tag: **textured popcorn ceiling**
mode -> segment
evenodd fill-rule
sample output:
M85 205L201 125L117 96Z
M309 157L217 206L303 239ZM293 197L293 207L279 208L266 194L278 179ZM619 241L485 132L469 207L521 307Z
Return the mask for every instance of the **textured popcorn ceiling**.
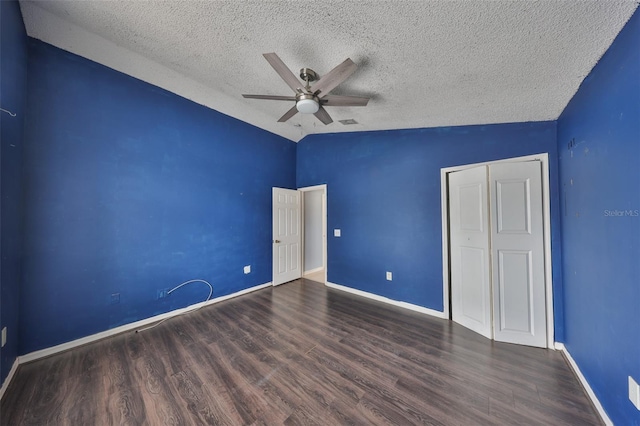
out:
M579 86L638 6L636 1L402 1L345 2L181 1L21 1L21 6L28 35L100 63L257 126L295 141L308 134L317 133L554 120L558 117ZM368 107L327 107L335 123L325 126L312 116L299 114L285 123L276 122L294 103L241 98L241 93L287 95L293 93L261 55L275 51L296 75L301 67L310 67L322 75L348 57L359 65L357 72L331 93L372 97ZM344 127L338 120L355 119L358 124Z

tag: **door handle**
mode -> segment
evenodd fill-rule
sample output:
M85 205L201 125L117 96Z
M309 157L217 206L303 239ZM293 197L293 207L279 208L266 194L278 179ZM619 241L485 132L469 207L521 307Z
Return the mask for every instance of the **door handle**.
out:
M282 242L279 240L275 240L272 242L277 243L275 244Z

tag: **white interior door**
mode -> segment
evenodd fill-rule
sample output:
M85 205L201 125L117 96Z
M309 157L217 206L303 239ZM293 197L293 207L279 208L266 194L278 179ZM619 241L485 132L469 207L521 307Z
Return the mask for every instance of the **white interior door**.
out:
M301 231L300 227L301 215L301 199L299 191L273 187L273 245L273 273L272 282L274 286L300 278L302 273L301 258Z
M491 210L491 229L494 331L494 340L540 347L546 347L545 273L544 268L544 255L541 170L540 161L493 164L489 166Z
M492 338L492 320L490 278L490 239L487 194L487 170L485 166L449 173L450 233L451 266L452 320L488 338Z

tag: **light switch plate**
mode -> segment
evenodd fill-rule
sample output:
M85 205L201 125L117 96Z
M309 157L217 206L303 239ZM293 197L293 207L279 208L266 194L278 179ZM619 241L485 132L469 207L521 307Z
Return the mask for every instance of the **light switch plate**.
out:
M1 347L4 347L6 343L7 337L7 327L3 327L1 333Z
M339 229L334 229L334 237L340 237L341 235L341 230Z
M637 409L640 410L640 387L636 381L630 376L628 377L629 387L629 398Z
M244 274L249 274L251 271L251 266L249 265L245 266L244 265L243 271L244 269Z
M392 281L393 277L392 276L392 272L388 272L387 270L386 275L386 280L391 281Z

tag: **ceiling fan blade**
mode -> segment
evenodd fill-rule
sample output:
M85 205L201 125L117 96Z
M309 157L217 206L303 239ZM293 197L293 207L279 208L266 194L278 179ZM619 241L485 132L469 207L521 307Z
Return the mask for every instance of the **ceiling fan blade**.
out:
M321 106L320 106L319 110L315 113L314 114L323 124L327 125L333 122L332 118L330 116L326 110Z
M294 105L291 109L286 112L278 121L279 122L284 122L291 118L292 117L297 113L298 113L297 107Z
M317 93L320 98L325 96L334 88L345 80L356 70L357 66L349 57L347 59L323 76L310 88L313 93Z
M325 106L365 106L368 104L369 98L364 97L350 96L328 95L321 99L321 104Z
M296 98L293 96L288 96L266 95L256 95L244 94L242 95L244 98L257 99L273 100L290 101L296 101Z
M274 53L265 53L263 55L273 68L294 92L298 92L298 89L303 89L304 85L300 81L291 71L278 56Z

